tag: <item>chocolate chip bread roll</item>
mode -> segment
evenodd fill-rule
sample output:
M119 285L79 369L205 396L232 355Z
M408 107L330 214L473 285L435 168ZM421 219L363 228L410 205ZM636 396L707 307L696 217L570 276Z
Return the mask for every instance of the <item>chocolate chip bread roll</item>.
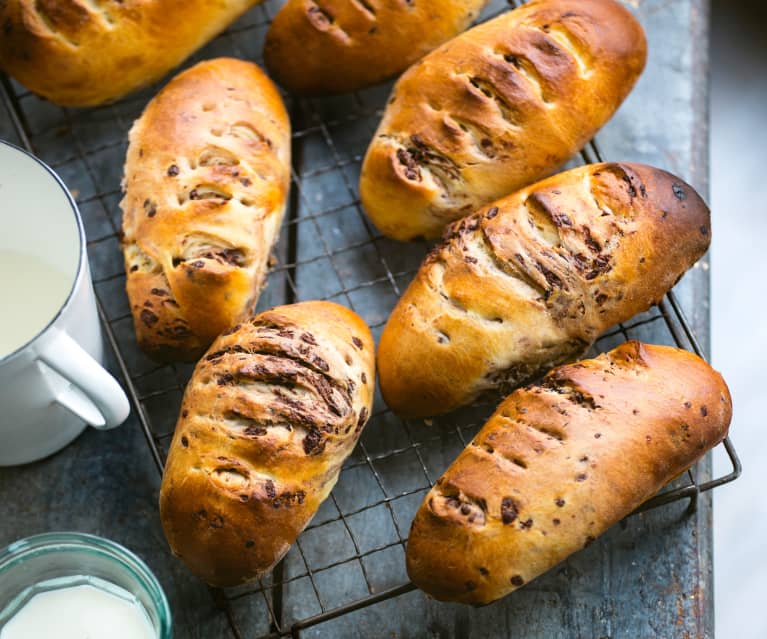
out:
M478 26L439 47L408 70L396 84L379 127L365 157L360 180L360 197L367 213L383 235L400 240L437 237L448 223L464 216L479 207L552 173L579 149L608 121L635 83L646 62L646 43L642 27L624 7L614 0L534 0L519 8Z
M627 342L609 353L551 371L540 384L516 390L502 404L427 495L413 522L407 547L407 570L416 585L439 600L485 605L519 588L588 544L699 459L726 436L731 418L731 398L723 378L699 357L676 348Z
M6 0L0 3L0 67L33 92L57 104L65 106L93 106L112 101L156 81L224 29L259 0Z
M399 73L437 46L458 34L471 24L488 0L420 0L413 2L397 0L289 0L275 16L267 34L264 50L265 65L278 82L294 93L314 95L350 92L379 83Z
M290 126L286 110L276 87L255 64L229 58L204 61L174 78L151 102L131 130L123 185L125 194L122 200L126 283L139 346L157 360L195 360L217 336L254 307L265 276L269 255L277 238L288 195L290 175Z
M486 391L505 392L541 374L553 366L579 357L604 330L645 310L658 301L706 251L710 240L710 215L705 203L689 185L665 171L637 164L611 163L584 166L553 176L483 208L448 228L443 242L432 250L394 309L382 333L377 357L383 398L396 413L408 417L422 417L442 413L467 404Z
M160 498L161 519L172 550L200 577L213 586L232 586L259 578L284 555L335 485L343 462L352 451L371 412L375 382L373 341L368 327L353 311L329 302L306 302L272 309L241 323L217 339L197 366L188 385L165 469Z

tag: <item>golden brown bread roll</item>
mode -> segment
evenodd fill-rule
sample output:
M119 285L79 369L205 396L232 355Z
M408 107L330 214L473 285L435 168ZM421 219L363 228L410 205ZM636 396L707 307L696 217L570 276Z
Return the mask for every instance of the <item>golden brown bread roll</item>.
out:
M420 0L414 3L401 0L289 0L275 16L266 37L264 55L266 66L282 85L294 93L314 95L349 92L379 83L401 72L435 47L458 34L471 24L488 0Z
M177 76L152 100L131 130L124 177L123 224L127 285L139 346L156 359L196 359L215 337L253 307L264 278L268 257L278 234L288 194L290 174L290 123L277 88L255 64L223 57L201 63Z
M381 389L387 404L401 416L419 417L443 413L472 401L483 392L499 389L504 393L555 365L578 357L606 329L643 311L659 300L704 253L710 242L710 218L707 206L691 187L667 172L642 165L609 163L584 166L553 176L496 202L447 228L444 241L432 250L390 316L380 339L378 361Z
M581 148L612 115L636 82L646 62L646 43L642 28L632 15L614 0L534 0L524 6L478 26L438 48L408 70L396 84L382 120L364 160L360 181L360 195L367 214L383 234L399 240L438 236L446 224L488 203L551 173Z
M230 586L256 579L271 568L284 555L335 485L342 464L352 451L371 410L375 382L373 343L369 329L354 312L329 302L306 302L269 310L222 334L198 365L188 385L163 478L160 499L161 518L170 547L198 576L214 586Z
M407 546L407 570L414 583L437 599L484 605L522 586L588 544L691 465L726 436L731 417L731 398L723 378L699 357L677 348L628 342L600 357L555 369L538 385L516 390L502 404L427 495L414 520Z
M0 67L35 93L57 104L68 106L91 106L115 100L158 79L225 28L259 0L120 0L108 2L89 0L8 0L0 3L0 23L3 27L0 39Z

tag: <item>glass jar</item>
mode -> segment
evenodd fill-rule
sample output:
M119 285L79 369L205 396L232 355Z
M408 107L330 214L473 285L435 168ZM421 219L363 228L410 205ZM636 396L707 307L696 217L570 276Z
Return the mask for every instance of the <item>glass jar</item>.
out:
M112 593L125 598L124 590L142 606L155 630L157 639L172 639L171 613L164 593L156 578L142 560L133 553L115 542L92 535L74 532L59 532L42 534L16 541L0 552L0 629L23 608L35 594L55 589L81 585L91 585L109 592L111 587L117 587Z

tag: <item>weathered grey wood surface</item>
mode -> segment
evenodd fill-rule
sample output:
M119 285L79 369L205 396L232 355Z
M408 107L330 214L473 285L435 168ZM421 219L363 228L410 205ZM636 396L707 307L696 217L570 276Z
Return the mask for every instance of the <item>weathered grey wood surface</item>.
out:
M629 518L587 549L506 600L481 609L439 604L415 592L301 632L303 637L470 637L581 638L710 637L713 632L710 500L704 497L692 516L681 503ZM384 104L386 88L356 96L291 104L294 128L307 130L295 139L296 173L301 177L294 208L296 219L283 230L278 256L284 265L295 252L294 287L286 284L285 271L277 269L260 303L262 307L298 298L327 297L352 306L378 328L425 249L371 237L355 203L358 162L377 120L372 114L347 120L346 114L367 112ZM156 503L160 480L134 415L119 431L88 431L67 449L45 461L22 468L0 469L0 544L43 531L73 529L107 536L137 551L158 574L172 605L178 639L234 637L206 588L170 556L160 528ZM461 446L451 417L432 426L403 425L385 415L371 421L362 440L372 458L400 447L406 452L374 462L378 479L367 469L361 451L356 451L333 496L286 561L286 577L297 576L285 588L285 620L296 620L368 594L366 578L375 592L404 582L402 547L390 544L403 535L428 483L451 461ZM648 32L650 52L647 70L625 106L598 137L605 159L642 161L672 170L706 193L707 180L707 0L629 0ZM126 128L152 93L147 93L116 106L87 112L59 110L28 95L21 100L36 151L57 170L77 194L89 236L89 251L98 293L122 343L132 374L152 366L132 350L115 225L119 225L118 192ZM227 54L258 57L267 19L279 3L270 1L244 18L240 35L216 39L198 58ZM708 344L708 283L705 261L677 289L700 339ZM266 610L261 596L238 598L232 609L245 638L269 631ZM179 394L172 392L144 402L156 433L172 430ZM178 372L162 369L141 381L161 387L161 380ZM0 106L0 138L14 139L8 119ZM361 552L365 558L325 570L323 566ZM643 339L669 341L652 326L639 333ZM301 572L304 561L313 567L316 588ZM478 421L490 410L484 407L472 416ZM699 470L701 478L710 472L707 461ZM348 515L344 529L338 513ZM387 497L389 502L364 510ZM421 471L419 453L428 473Z
M11 124L10 116L7 112L5 107L0 103L0 139L8 141L14 144L20 144L16 132Z

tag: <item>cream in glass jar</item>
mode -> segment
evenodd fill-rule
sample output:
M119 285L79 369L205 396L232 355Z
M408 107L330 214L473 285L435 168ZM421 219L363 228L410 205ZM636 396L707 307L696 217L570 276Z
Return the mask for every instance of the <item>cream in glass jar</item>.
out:
M136 555L119 544L103 538L76 532L61 532L43 534L16 541L0 552L0 639L172 639L171 615L167 600L159 583L146 564Z
M156 639L156 634L148 615L138 600L128 592L111 584L94 578L87 583L43 590L33 596L8 622L0 631L0 639L39 639L43 637L55 637L59 639Z

